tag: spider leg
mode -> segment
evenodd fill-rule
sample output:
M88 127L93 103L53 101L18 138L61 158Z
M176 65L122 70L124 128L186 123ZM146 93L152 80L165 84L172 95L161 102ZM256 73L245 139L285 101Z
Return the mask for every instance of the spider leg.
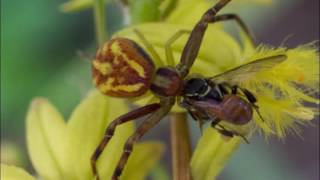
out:
M215 16L211 21L210 23L213 23L223 21L234 20L240 27L249 38L250 41L255 48L256 46L255 40L252 34L247 26L241 18L236 14L223 14L221 15Z
M186 34L188 34L192 31L186 30L181 30L177 31L170 39L169 38L165 45L166 60L167 60L168 65L173 66L174 66L174 58L173 53L171 47L172 44L183 35Z
M115 120L111 122L107 128L103 137L103 138L99 144L91 157L91 165L94 176L95 175L98 180L100 179L97 171L97 167L96 164L99 157L110 140L114 134L115 130L118 125L122 124L131 120L134 120L140 117L144 116L153 112L160 108L160 104L154 103L156 104L152 104L141 107L130 112L119 117Z
M189 70L193 64L197 56L205 33L209 23L211 24L216 22L228 20L235 20L249 37L251 42L255 47L254 39L251 34L249 30L245 24L238 16L234 14L216 15L225 5L231 1L232 0L219 0L213 7L206 11L200 20L195 26L191 33L189 38L184 48L182 53L180 62L176 67L178 71L181 75L181 77L185 77L189 72Z
M197 56L205 33L208 26L208 24L216 15L225 5L231 1L232 0L219 0L213 7L206 11L200 20L195 26L192 31L186 44L183 50L179 64L176 67L182 78L184 78L189 72L189 70L193 64Z
M152 56L155 61L153 62L157 62L159 66L163 66L164 64L159 55L154 48L139 30L135 29L133 29L133 31L138 37L146 48L147 48L148 52L150 52Z
M133 135L129 137L124 146L124 150L116 168L112 177L112 180L118 180L131 153L133 148L133 146L146 132L153 127L168 113L171 108L173 104L170 107L162 105L160 109L159 109L155 112L142 123L137 129Z

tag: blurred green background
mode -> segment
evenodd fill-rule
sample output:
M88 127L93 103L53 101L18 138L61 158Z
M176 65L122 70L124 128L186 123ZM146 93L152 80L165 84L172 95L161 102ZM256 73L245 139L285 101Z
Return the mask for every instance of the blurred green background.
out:
M43 96L49 99L63 114L67 118L72 110L92 87L89 60L94 54L95 44L92 11L88 10L73 14L64 14L59 11L59 7L66 0L43 0L23 1L1 0L1 161L7 161L26 168L32 172L32 168L26 152L25 138L25 117L30 101L37 96ZM313 180L319 179L319 119L316 119L314 127L302 127L305 140L295 137L290 137L283 143L274 138L265 143L263 137L257 136L252 140L250 145L242 145L222 174L219 179L233 179L244 180L253 179L262 180L267 179L278 180L289 179L298 180L302 179ZM316 40L319 40L319 0L282 0L275 2L274 6L264 7L258 6L243 8L234 8L250 26L259 42L262 42L276 46L281 44L288 35L292 34L285 44L290 47ZM123 18L120 11L120 3L112 3L107 6L107 14L108 32L114 32L122 26ZM163 123L149 134L147 138L161 138L168 142L169 124ZM196 128L192 128L194 142L199 135ZM163 158L163 164L170 166L169 157Z

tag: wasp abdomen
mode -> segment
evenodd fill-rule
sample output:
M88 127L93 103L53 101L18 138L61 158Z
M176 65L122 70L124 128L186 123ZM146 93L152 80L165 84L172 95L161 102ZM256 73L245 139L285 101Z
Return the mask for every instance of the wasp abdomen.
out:
M222 102L217 101L212 99L209 99L201 101L195 101L194 100L193 105L199 108L204 109L209 116L214 117L218 117L218 118L231 123L233 124L240 125L248 123L252 118L253 114L252 108L250 104L246 101L240 97L235 95L229 95L224 97Z
M224 121L225 120L231 122L229 123L237 124L242 125L240 124L245 124L251 120L253 115L253 112L251 104L250 104L246 101L240 97L235 95L228 95L230 96L226 96L223 100L221 109L223 113L222 113L225 117Z

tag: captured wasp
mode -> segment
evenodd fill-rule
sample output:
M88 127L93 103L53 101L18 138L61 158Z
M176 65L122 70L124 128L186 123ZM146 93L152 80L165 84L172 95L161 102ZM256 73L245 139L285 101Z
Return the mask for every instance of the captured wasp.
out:
M235 132L227 130L221 125L219 125L219 121L223 120L236 125L242 125L247 123L253 119L253 108L264 122L256 104L257 100L253 94L249 90L238 87L239 83L240 83L255 75L255 73L270 69L287 59L285 55L277 55L257 60L247 64L240 66L218 75L209 78L197 77L187 80L184 86L183 93L183 101L180 103L182 107L186 108L192 117L199 122L201 128L204 120L211 120L211 126L219 131L223 135L232 137L235 135L241 136L248 143L247 139L243 136ZM239 95L245 96L243 98ZM216 127L217 124L219 128Z
M119 117L110 123L106 130L102 140L91 157L91 164L94 175L99 179L96 162L104 149L113 135L117 126L132 120L149 115L136 130L134 134L130 136L124 146L124 150L117 166L113 174L112 179L117 180L120 176L131 153L134 145L147 131L153 127L165 116L169 113L176 101L177 97L182 97L181 103L197 120L201 121L207 119L212 121L213 126L219 125L219 120L224 120L236 124L241 124L249 122L252 118L253 108L258 112L258 107L255 105L256 99L250 91L237 86L239 81L245 77L245 73L253 73L267 69L272 67L286 59L286 55L281 55L255 61L211 78L187 78L189 71L193 64L198 54L202 40L209 23L213 23L226 20L235 20L253 42L248 29L243 22L237 15L233 14L215 15L231 0L220 0L213 7L206 11L202 17L192 30L181 55L180 62L174 67L167 66L156 69L151 58L138 44L131 40L124 38L116 38L104 44L97 52L96 57L92 62L93 76L93 80L97 88L104 94L109 96L126 98L137 97L144 94L149 90L159 98L159 103L154 103L138 108ZM168 62L173 62L173 56L170 48L172 43L187 31L181 30L174 35L166 44L166 53ZM151 46L138 31L135 31L145 45L149 50L155 52ZM219 128L219 132L228 136L239 135L234 132ZM245 98L239 95L238 89L244 94Z

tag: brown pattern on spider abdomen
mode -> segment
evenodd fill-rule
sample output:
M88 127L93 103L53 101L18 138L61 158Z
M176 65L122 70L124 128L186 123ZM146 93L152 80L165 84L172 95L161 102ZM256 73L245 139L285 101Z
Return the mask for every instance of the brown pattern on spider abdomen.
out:
M92 61L93 77L93 82L101 92L107 95L117 97L136 97L141 95L145 93L149 88L154 71L154 65L151 58L146 54L140 46L131 40L124 38L116 38L104 44L102 48L97 51L96 58Z

